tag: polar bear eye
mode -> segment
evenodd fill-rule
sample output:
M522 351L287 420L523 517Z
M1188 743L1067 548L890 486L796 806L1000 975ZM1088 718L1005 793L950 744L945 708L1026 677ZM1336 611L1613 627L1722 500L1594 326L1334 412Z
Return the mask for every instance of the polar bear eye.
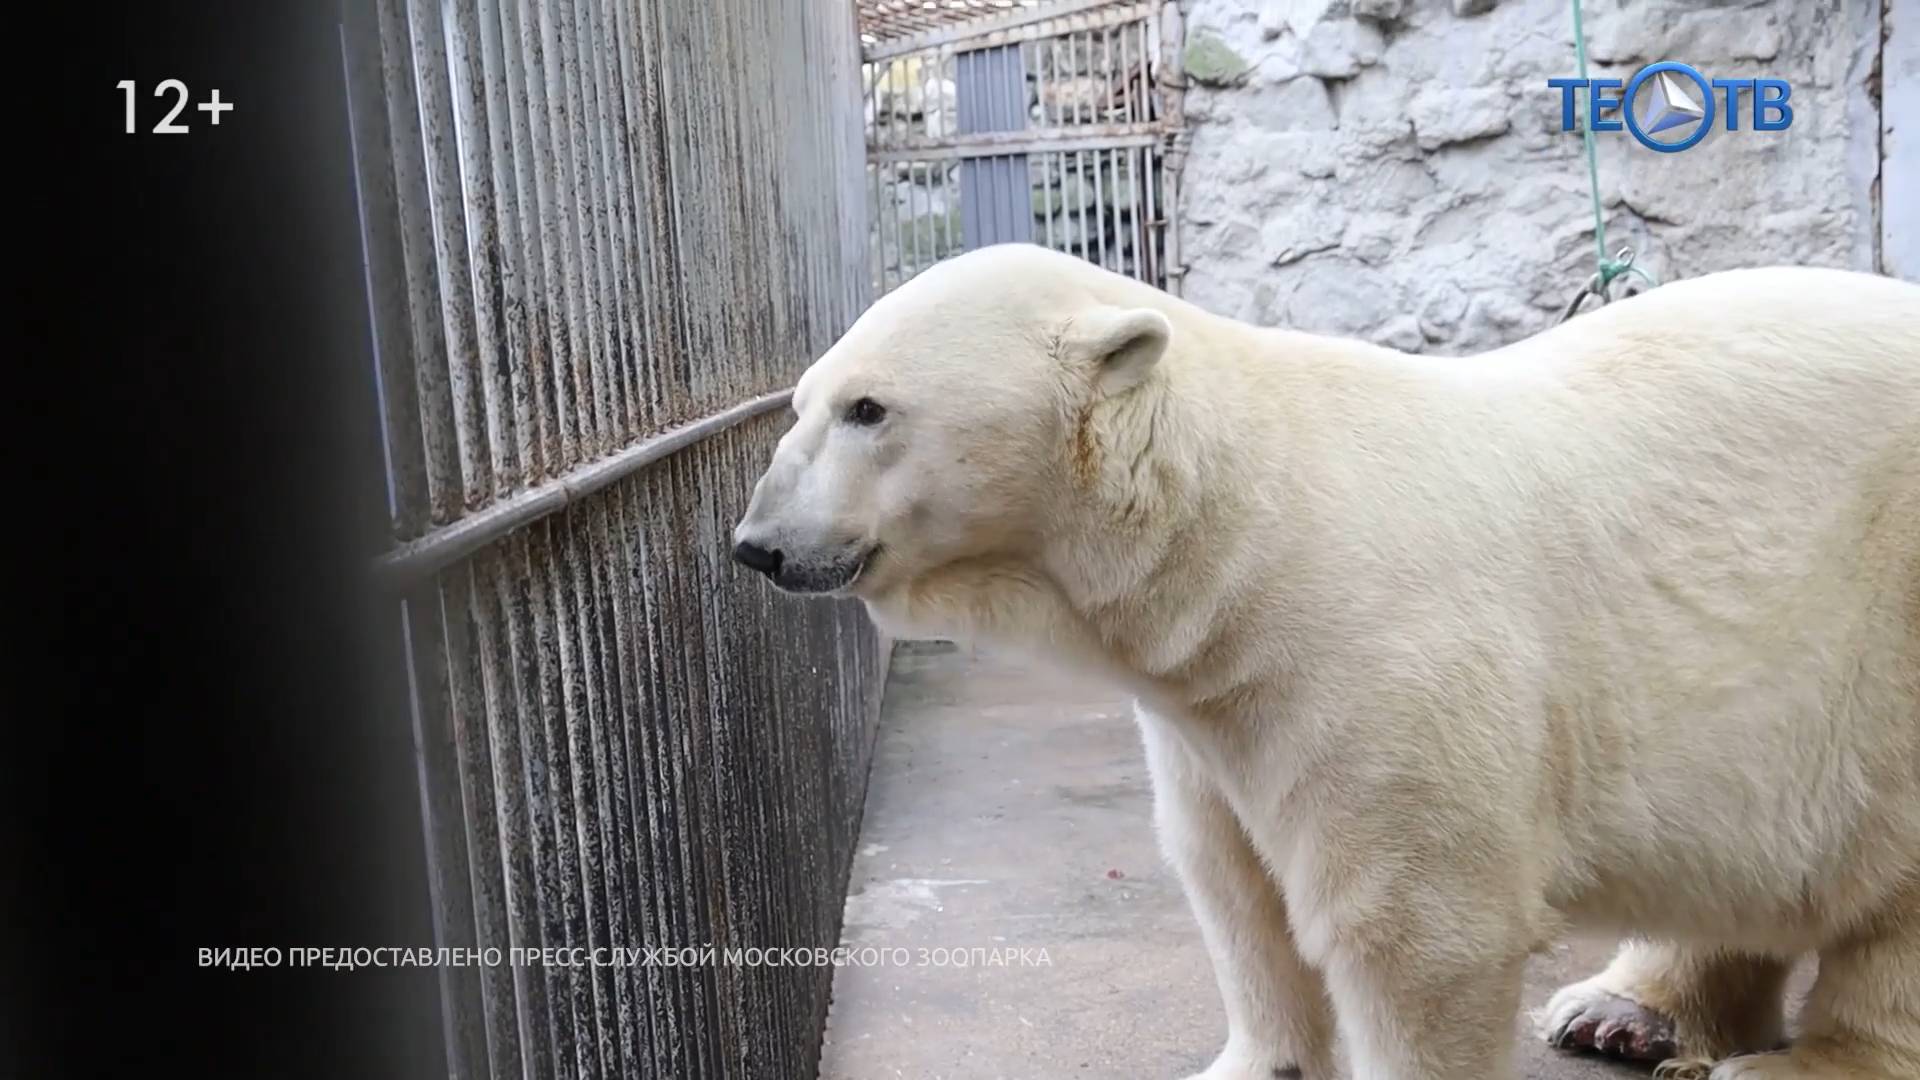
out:
M849 408L846 414L847 421L856 425L871 426L878 424L885 418L886 412L885 408L870 398L863 397L854 402Z

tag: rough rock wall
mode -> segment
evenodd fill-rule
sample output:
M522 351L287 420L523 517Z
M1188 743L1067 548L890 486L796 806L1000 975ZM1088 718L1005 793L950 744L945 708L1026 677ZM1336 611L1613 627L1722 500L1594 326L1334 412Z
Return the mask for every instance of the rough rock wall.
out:
M1561 93L1545 80L1576 74L1570 0L1184 0L1191 146L1182 177L1181 236L1188 269L1183 294L1204 306L1257 323L1356 336L1409 350L1457 354L1497 346L1549 326L1595 266L1592 215L1580 136L1560 129ZM1739 132L1719 130L1683 153L1654 153L1624 133L1596 135L1609 248L1633 247L1639 264L1664 281L1739 265L1785 262L1876 269L1875 177L1878 173L1880 0L1584 0L1591 77L1630 78L1644 63L1683 60L1710 78L1773 77L1789 80L1794 120L1786 132L1753 132L1744 96Z

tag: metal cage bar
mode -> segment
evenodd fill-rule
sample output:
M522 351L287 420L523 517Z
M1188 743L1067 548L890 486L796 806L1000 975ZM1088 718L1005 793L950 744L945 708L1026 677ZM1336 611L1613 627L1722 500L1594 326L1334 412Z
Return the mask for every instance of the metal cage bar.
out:
M729 962L728 950L835 946L884 668L884 646L855 604L782 604L726 561L727 535L784 424L775 416L798 373L848 326L873 295L862 257L878 169L864 161L858 43L844 9L757 0L347 0L342 30L393 523L391 548L374 565L404 630L421 799L421 834L437 948L500 960L442 965L439 980L449 1074L462 1078L639 1076L789 1080L815 1069L832 968ZM575 949L611 962L555 966L522 955ZM689 950L693 964L648 962L661 949Z
M1176 200L1167 198L1179 158L1169 152L1179 140L1178 109L1163 106L1178 92L1162 89L1158 75L1178 65L1156 54L1165 35L1160 23L1179 14L1158 0L1040 3L967 21L947 20L918 32L869 43L864 52L866 142L870 181L872 281L877 294L890 291L938 260L971 248L1002 242L1036 242L1177 293L1178 271L1167 255Z

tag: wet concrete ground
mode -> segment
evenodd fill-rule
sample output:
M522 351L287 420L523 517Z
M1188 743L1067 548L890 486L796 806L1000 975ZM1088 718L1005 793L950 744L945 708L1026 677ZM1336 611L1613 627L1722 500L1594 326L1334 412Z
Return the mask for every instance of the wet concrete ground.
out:
M1224 1038L1224 1020L1201 938L1177 882L1156 851L1144 763L1127 701L1099 687L1078 685L1003 655L971 654L942 643L902 643L894 659L848 904L843 946L866 951L867 963L837 970L821 1080L1177 1080L1208 1065ZM1533 1080L1594 1080L1642 1077L1649 1071L1551 1050L1520 1016L1522 1075ZM1598 970L1612 950L1609 941L1571 941L1536 959L1528 970L1526 1006L1538 1008L1557 987Z

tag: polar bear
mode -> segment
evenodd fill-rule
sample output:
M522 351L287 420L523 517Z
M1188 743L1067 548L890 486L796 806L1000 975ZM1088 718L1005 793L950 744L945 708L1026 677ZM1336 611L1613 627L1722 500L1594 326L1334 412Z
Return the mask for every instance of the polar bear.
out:
M1920 1078L1920 286L1859 273L1796 267L1731 271L1670 283L1478 357L1438 358L1232 321L1074 257L1027 245L995 245L944 261L873 304L796 384L794 416L733 535L736 559L790 592L859 597L888 632L1012 644L1113 682L1133 694L1153 785L1157 833L1198 918L1230 1029L1204 1080L1325 1079L1342 1060L1361 1080L1503 1080L1511 1075L1523 961L1572 928L1627 938L1610 968L1559 993L1541 1019L1545 1038L1670 1059L1666 1069L1725 1080ZM1807 951L1820 961L1800 1039L1781 1051L1782 973Z

